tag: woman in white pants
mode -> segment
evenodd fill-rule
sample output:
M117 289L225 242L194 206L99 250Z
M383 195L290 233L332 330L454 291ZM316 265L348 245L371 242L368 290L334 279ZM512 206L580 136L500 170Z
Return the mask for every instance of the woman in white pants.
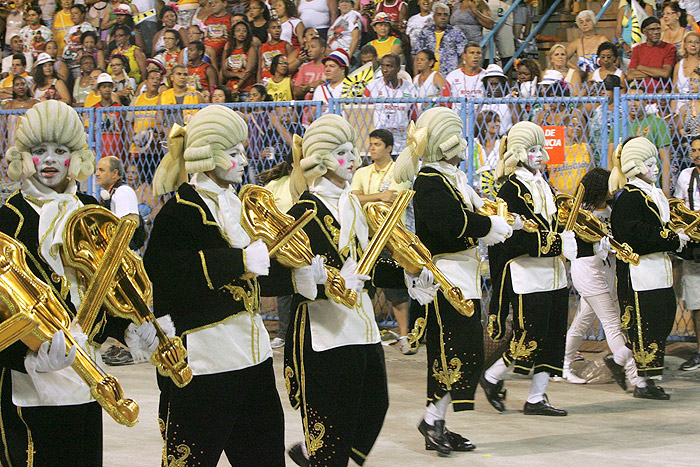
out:
M632 351L627 347L623 333L616 291L615 254L611 251L608 237L592 244L585 242L577 236L578 254L571 266L571 273L573 284L581 297L579 310L567 333L563 372L562 378L570 383L583 384L587 381L574 374L570 366L585 334L597 317L602 325L609 347L613 353L613 357L606 357L605 362L610 369L616 382L626 391L628 379L634 387L646 387L645 380L638 376ZM594 216L608 225L611 211L607 203L611 197L608 191L608 179L611 172L602 168L594 168L584 176L581 182L586 190L582 204L585 209L592 210Z

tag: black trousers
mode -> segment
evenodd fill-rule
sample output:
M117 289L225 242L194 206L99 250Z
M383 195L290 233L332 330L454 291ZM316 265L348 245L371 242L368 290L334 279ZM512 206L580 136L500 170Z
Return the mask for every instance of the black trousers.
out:
M163 465L194 465L204 467L216 467L223 451L233 467L255 466L266 467L284 466L284 422L282 406L276 388L271 358L255 366L236 371L194 377L185 388L178 388L168 379L158 376L161 395L159 410L159 423L165 444Z
M568 320L568 306L569 296L567 287L558 290L525 294L517 294L513 292L512 287L508 286L509 290L509 300L513 307L513 337L503 356L505 363L509 365L514 362L514 372L527 375L534 367L534 373L547 372L552 376L561 376L566 342L566 336Z
M628 287L621 286L618 282L618 295L621 311L621 319L623 327L627 329L631 348L635 359L639 375L643 377L657 376L663 373L665 350L666 341L673 327L676 310L676 299L672 288L668 288L637 292Z
M302 304L295 313L287 335L285 351L285 380L292 406L300 409L306 445L312 466L346 466L351 458L360 465L364 463L380 432L388 407L388 391L383 348L380 343L365 345L348 345L320 352L313 351L306 307Z
M102 408L95 402L78 405L62 406L16 407L12 402L11 374L9 369L3 369L0 378L2 382L0 386L0 421L3 435L0 439L0 465L4 467L30 466L37 467L102 467Z
M441 291L437 293L436 300L426 306L427 394L427 405L440 399L449 391L454 411L474 410L474 396L483 367L484 355L483 332L481 322L481 307L480 300L474 300L474 314L470 317L459 314L445 298Z

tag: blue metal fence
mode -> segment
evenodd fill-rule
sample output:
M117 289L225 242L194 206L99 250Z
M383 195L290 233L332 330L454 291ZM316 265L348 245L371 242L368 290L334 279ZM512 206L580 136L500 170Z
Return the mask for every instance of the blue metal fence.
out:
M291 135L303 135L304 128L325 111L344 116L357 130L359 153L369 162L369 134L377 125L388 121L401 141L409 122L433 106L447 106L457 110L465 124L464 135L468 142L467 157L463 167L474 187L485 195L484 181L496 166L491 164L498 151L501 137L514 122L527 120L566 128L566 158L573 158L560 167L550 166L548 174L551 183L561 191L572 190L586 171L596 165L609 166L611 150L628 136L643 135L655 141L662 151L663 187L671 195L678 172L689 165L687 146L688 138L700 134L700 121L693 120L700 110L700 94L622 94L617 90L609 97L482 98L478 99L450 98L401 99L333 99L326 105L320 102L304 101L225 104L243 115L249 126L247 182L258 183L258 174L271 168L291 152ZM147 222L151 222L164 200L150 195L150 182L160 159L164 156L166 135L174 123L185 123L202 105L149 106L76 109L84 120L89 148L95 150L98 159L107 155L117 155L126 163L130 180L148 211ZM25 111L0 111L0 155L12 145L17 118ZM689 313L684 311L677 318L672 337L676 340L692 339L694 334ZM6 178L6 162L2 157L0 196L2 202L19 186ZM98 187L91 179L80 188L99 197ZM491 297L485 267L484 298ZM590 337L602 339L602 331L597 328ZM572 294L572 309L577 308L577 298Z

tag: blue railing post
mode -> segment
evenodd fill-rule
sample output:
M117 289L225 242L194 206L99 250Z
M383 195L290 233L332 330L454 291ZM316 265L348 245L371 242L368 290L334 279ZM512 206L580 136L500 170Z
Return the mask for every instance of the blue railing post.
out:
M316 101L314 105L315 105L316 114L315 117L317 119L321 117L322 115L322 109L323 103L320 101ZM330 102L329 105L330 107Z
M620 133L619 140L615 143L617 144L625 140L628 136L629 127L628 129L629 117L629 102L628 97L625 93L625 95L620 95L620 103L621 115L624 115L626 118L621 119Z
M527 45L543 27L559 5L562 0L555 0L547 12L543 15L532 29L530 33L520 46L516 51L513 56L503 68L504 72L507 73L513 65L515 60L519 57Z
M515 8L523 1L521 0L515 0L512 4L499 20L484 38L483 37L481 41L479 46L483 48L488 42L489 48L489 63L492 64L494 63L495 50L495 42L494 37L498 32L504 25L507 20L508 16L510 16Z
M613 4L613 0L606 0L606 1L602 6L596 17L597 20L600 20L609 7Z
M474 169L474 123L475 119L474 102L465 98L464 103L461 108L461 117L463 122L466 122L465 132L468 145L467 148L467 173L469 184L473 187Z
M620 142L621 137L620 116L621 115L620 108L620 101L621 93L619 87L615 87L613 91L613 113L614 111L613 120L613 150L615 150Z
M98 108L99 109L92 108L93 114L90 120L93 126L94 134L94 139L95 155L96 159L95 163L97 166L102 154L102 128L103 124L102 120L103 116L102 109ZM99 194L99 189L97 185L96 178L92 175L90 186L93 192L91 194L97 198Z

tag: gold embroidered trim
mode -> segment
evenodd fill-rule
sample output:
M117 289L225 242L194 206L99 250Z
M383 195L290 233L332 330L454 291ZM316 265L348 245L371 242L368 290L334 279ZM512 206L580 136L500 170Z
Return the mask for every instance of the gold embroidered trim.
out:
M34 448L33 437L32 439L31 431L27 424L22 415L22 407L17 407L18 416L26 428L27 432L27 452L26 450L27 456L27 467L34 467L34 456L36 452Z
M285 385L286 391L288 395L291 395L291 380L294 376L294 372L292 368L290 366L286 366L284 370L284 375Z
M624 312L621 318L621 328L628 331L630 323L631 319L631 313L634 308L634 307L629 305L624 307Z
M356 449L357 448L351 448L352 452L354 453L362 459L365 460L367 456L361 452Z
M527 332L523 330L523 333L518 343L516 344L515 340L511 340L509 350L511 354L515 360L521 359L521 358L526 360L531 356L532 352L536 350L538 346L536 341L531 340L525 343Z
M460 359L455 357L450 360L449 365L444 365L442 370L439 369L439 364L437 360L434 360L432 368L433 376L441 385L451 389L451 386L461 379L462 375L461 369L462 363Z
M14 234L15 239L19 234L23 226L25 220L23 215L14 205L10 203L11 199L17 192L14 193L7 201L5 204L6 207L12 211L19 217L19 221L18 226Z
M172 454L167 456L167 467L188 467L187 459L191 454L191 448L184 444L179 444L176 448L179 458Z
M226 234L218 223L214 221L209 221L207 218L206 213L202 207L195 203L181 198L179 194L180 193L176 193L176 203L181 204L195 208L199 211L204 225L214 226L218 229L220 234L227 242L230 246L230 240Z
M251 289L247 291L242 287L229 284L225 285L223 288L229 291L236 301L242 301L247 311L253 313L259 313L260 309L260 298L257 280L253 279L245 280L250 288Z
M2 414L2 407L0 407L0 434L2 437L2 441L4 448L5 461L6 461L8 467L13 467L10 461L8 445L6 439L5 429ZM0 400L2 397L2 389L4 381L6 371L5 367L0 374Z
M214 290L214 287L212 283L208 272L208 268L206 262L205 256L202 250L198 251L201 261L201 263L203 272L207 285L210 290Z
M464 211L466 209L466 205L461 195L455 189L445 176L441 173L431 173L421 172L420 176L425 176L436 177L440 178L443 183L448 189L454 198L458 200L463 208L462 215L463 213L463 226L457 238L462 238L464 235L467 228L468 221L468 217Z
M307 448L309 457L313 456L316 452L324 446L323 436L324 438L326 431L324 424L320 422L316 422L313 427L313 431L309 431L308 438Z
M334 226L334 218L330 215L326 215L323 219L324 224L326 228L330 233L332 237L334 244L338 245L340 237L340 229Z

